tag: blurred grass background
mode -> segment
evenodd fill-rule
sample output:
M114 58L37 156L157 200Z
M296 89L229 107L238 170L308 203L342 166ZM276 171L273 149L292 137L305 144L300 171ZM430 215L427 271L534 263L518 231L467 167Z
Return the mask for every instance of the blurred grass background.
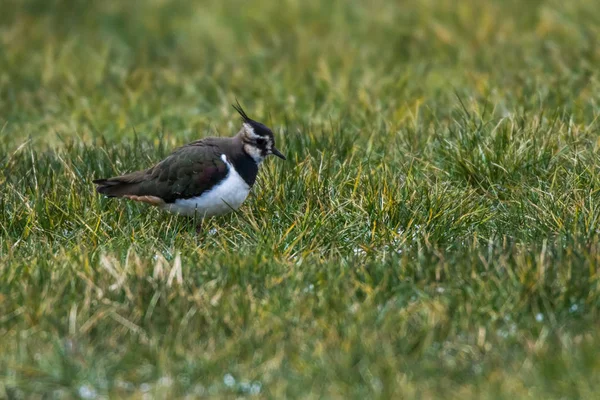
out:
M598 390L600 219L599 105L600 10L595 0L555 1L433 0L413 1L176 1L2 0L0 17L0 371L0 398L258 397L265 398L594 398ZM206 233L198 238L186 221L140 205L99 199L90 180L149 166L177 146L207 135L232 135L240 123L230 105L236 97L251 116L272 126L288 161L267 160L252 195L239 213L209 221Z

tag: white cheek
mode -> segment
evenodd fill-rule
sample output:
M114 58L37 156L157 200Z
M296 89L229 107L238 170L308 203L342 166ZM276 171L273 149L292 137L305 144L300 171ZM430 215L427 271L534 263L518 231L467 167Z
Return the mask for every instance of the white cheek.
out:
M264 158L261 153L260 149L257 148L253 146L246 144L244 147L244 149L248 155L250 155L257 164L263 161Z
M244 123L243 125L247 138L255 140L261 138L260 136L256 134L253 128L250 124Z

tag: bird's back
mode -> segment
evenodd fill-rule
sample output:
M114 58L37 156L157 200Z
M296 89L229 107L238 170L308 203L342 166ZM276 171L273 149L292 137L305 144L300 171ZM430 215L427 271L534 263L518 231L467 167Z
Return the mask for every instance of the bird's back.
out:
M95 180L98 192L113 197L151 196L159 199L166 203L171 203L177 200L199 196L223 179L228 174L228 166L221 158L221 154L235 148L234 138L214 138L210 137L193 142L179 148L166 158L151 168L111 178Z

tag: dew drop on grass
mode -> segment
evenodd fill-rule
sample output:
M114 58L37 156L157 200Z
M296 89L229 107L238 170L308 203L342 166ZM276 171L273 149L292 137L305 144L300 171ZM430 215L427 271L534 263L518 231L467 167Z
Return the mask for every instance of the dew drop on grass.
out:
M262 384L259 382L253 382L250 387L249 393L252 395L257 395L261 392Z
M353 250L353 254L356 256L364 256L366 253L367 252L363 249L359 247L355 247Z
M93 399L97 398L97 393L95 389L91 386L86 384L84 385L83 385L78 388L78 392L79 396L83 399Z
M235 384L235 378L229 373L225 375L223 379L224 384L228 387L233 387Z
M150 384L146 383L142 383L140 386L140 390L145 393L145 392L149 392L151 388Z
M544 319L544 315L541 313L537 313L535 317L536 321L542 323Z
M569 309L571 313L574 313L578 311L579 307L577 304L572 304L574 305L571 305L570 309Z

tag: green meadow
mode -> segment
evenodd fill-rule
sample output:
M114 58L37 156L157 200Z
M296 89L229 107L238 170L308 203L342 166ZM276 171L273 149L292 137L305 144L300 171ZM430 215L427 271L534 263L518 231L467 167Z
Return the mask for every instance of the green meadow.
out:
M411 0L333 1L149 0L2 0L0 16L0 399L205 398L414 399L592 399L600 392L600 8L596 0ZM287 161L271 157L264 163L250 197L238 212L206 221L200 235L189 221L137 203L101 198L91 180L149 167L180 145L207 136L233 136L241 121L231 105L237 98L250 116L270 126Z

